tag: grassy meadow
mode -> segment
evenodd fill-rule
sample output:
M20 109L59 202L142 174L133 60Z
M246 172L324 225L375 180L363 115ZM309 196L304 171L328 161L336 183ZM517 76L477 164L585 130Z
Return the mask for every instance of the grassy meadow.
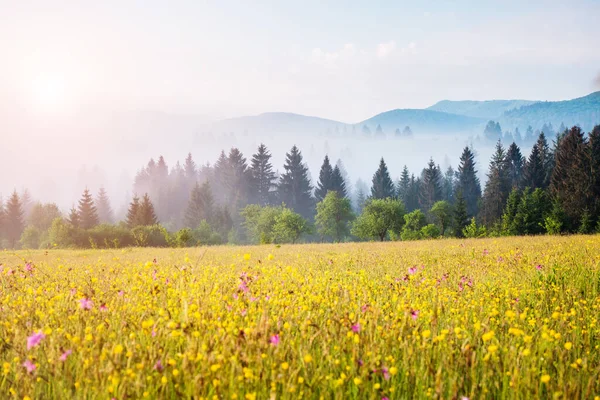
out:
M20 399L170 399L174 398L215 399L379 399L432 398L448 399L553 398L600 398L600 236L568 236L378 243L165 249L0 251L0 397Z

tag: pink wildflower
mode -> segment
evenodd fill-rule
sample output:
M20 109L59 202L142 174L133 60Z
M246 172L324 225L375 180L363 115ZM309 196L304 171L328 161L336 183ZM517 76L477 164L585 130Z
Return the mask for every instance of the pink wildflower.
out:
M410 267L409 269L408 267L408 272L409 274L413 274L417 272L417 268L415 267Z
M67 357L71 354L72 354L72 350L66 350L64 353L63 352L59 358L59 360L63 362L66 361Z
M383 367L381 371L383 375L385 380L389 380L391 376L387 367Z
M275 346L279 345L280 341L280 338L279 334L274 334L276 335L272 335L270 339L270 344L274 346Z
M162 360L158 360L155 364L154 368L159 372L162 372L164 369L164 367L161 361Z
M33 267L32 263L28 262L29 263L26 263L25 267L25 271L27 272L31 272L33 271Z
M543 269L543 266L538 264L536 267L537 270L539 271Z
M417 319L419 315L419 310L411 310L411 317L413 320L417 320Z
M86 298L84 298L79 300L81 310L82 309L87 310L91 310L93 306L93 302L90 300Z
M36 366L31 360L27 359L22 365L26 368L28 373L31 373L36 370L37 367Z
M100 311L107 311L108 309L106 305L106 304L103 303L99 308Z
M37 346L45 336L45 335L42 331L38 331L40 332L35 333L27 338L27 349L29 350L32 348Z
M354 333L356 333L360 332L361 328L360 324L358 323L357 323L353 325L352 326L351 328Z

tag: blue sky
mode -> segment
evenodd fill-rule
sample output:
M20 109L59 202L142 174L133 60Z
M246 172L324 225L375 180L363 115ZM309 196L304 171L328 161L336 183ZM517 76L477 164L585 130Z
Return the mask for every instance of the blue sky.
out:
M476 99L512 98L558 100L578 97L600 89L594 82L600 71L600 1L467 2L419 1L243 1L80 1L0 1L0 48L3 54L0 66L0 106L18 106L31 112L60 113L83 107L106 107L119 110L147 110L226 117L272 111L290 111L354 123L391 108L424 108L442 99Z

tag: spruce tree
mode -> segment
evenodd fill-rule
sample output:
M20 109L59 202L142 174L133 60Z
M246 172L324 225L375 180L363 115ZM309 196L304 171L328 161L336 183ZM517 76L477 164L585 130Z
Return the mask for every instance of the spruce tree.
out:
M442 199L441 174L439 167L438 168L431 157L427 167L424 171L420 194L420 204L423 210L427 212L432 208L433 204Z
M539 151L539 155L541 164L543 168L544 179L542 188L545 189L549 187L553 168L554 164L554 160L552 155L547 141L544 132L541 132L536 143Z
M474 216L478 214L478 205L481 198L481 187L476 168L475 157L471 149L467 145L464 149L460 159L457 175L456 191L461 192L467 205L467 212L470 217Z
M82 197L79 201L78 206L78 211L80 222L80 227L83 229L90 229L99 224L99 219L97 209L95 205L90 191L86 188L83 193Z
M488 180L486 183L484 192L481 212L483 221L486 225L490 226L498 220L502 215L510 189L510 183L508 173L508 165L506 157L506 153L500 141L496 143L496 150L491 159L487 176Z
M197 169L196 164L193 159L191 153L188 153L187 157L186 157L183 169L184 171L185 178L189 186L194 185L196 182L198 177L198 173Z
M589 134L590 169L591 189L592 202L590 211L592 215L596 216L596 223L600 222L600 125L596 125Z
M202 220L206 220L208 222L212 222L213 218L213 204L214 202L210 185L207 180L201 185L197 183L191 193L187 208L185 212L185 226L194 229L198 227Z
M149 226L157 224L158 222L154 207L147 192L145 193L139 205L139 209L138 209L136 218L139 224L143 226Z
M227 171L228 171L226 186L228 193L229 201L225 203L230 209L235 210L237 215L237 210L247 204L249 199L249 191L251 179L251 173L248 168L247 161L239 149L235 148L232 148L229 153L227 161L228 165Z
M308 174L308 168L304 165L302 154L295 144L287 155L284 167L285 172L281 175L278 187L278 195L280 200L286 205L305 218L312 219L314 212L314 201L312 197L312 186Z
M383 158L381 158L378 170L377 170L372 179L371 196L374 199L378 199L395 198L395 192L394 185L388 171L387 166Z
M589 145L580 127L574 126L560 142L556 156L556 165L553 172L550 188L551 193L560 204L564 212L564 227L567 231L574 232L576 231L582 218L582 214L591 200L590 196L592 191L592 186L590 178L590 170Z
M545 172L540 153L540 150L537 143L533 145L531 152L527 161L525 165L523 177L523 185L529 187L533 189L545 187Z
M504 212L502 216L502 234L507 236L512 235L518 235L523 233L519 228L515 220L521 199L521 195L520 190L514 186L508 197ZM528 194L528 189L527 187L526 194Z
M333 170L331 178L330 187L329 191L335 191L340 198L347 198L348 196L347 190L346 183L341 171L340 166L336 165Z
M451 204L453 204L455 199L454 197L455 187L455 181L456 173L453 168L449 166L444 175L442 179L442 199L445 200Z
M523 181L523 172L525 160L521 153L520 149L514 141L509 147L507 152L508 172L510 183L511 188L521 188Z
M319 175L319 179L316 186L314 195L317 202L319 202L323 200L327 194L327 193L332 187L332 179L333 169L330 163L329 157L326 155L324 158L320 171Z
M129 206L126 217L126 223L129 228L133 228L140 225L140 223L138 219L139 213L140 204L139 197L135 194Z
M104 223L109 224L114 222L113 211L111 207L109 198L105 189L101 187L96 198L95 203L100 223Z
M261 144L252 158L250 167L251 181L251 194L252 202L261 205L268 205L274 202L273 198L276 178L270 161L271 155L264 144Z
M463 233L463 229L469 224L469 220L466 201L460 189L456 194L456 201L454 209L454 226L455 235L460 238L464 236Z
M79 216L78 210L76 208L74 204L70 210L67 220L67 221L72 227L77 229L80 228L81 222Z
M410 176L409 171L406 165L404 165L401 175L400 179L397 186L397 197L408 207L408 200L410 185Z
M31 209L33 206L33 202L32 197L28 189L24 188L21 193L20 198L21 207L23 212L23 218L26 220L29 216Z
M9 246L13 248L17 245L25 226L24 225L24 213L20 197L15 189L7 202L5 207L4 224L4 235L8 242Z

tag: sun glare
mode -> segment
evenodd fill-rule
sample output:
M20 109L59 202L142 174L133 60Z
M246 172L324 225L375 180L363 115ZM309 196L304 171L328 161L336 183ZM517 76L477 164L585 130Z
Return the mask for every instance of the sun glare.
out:
M57 75L41 75L32 80L31 88L32 102L35 107L39 111L49 113L53 113L65 111L69 103L69 92L66 80L63 76Z

